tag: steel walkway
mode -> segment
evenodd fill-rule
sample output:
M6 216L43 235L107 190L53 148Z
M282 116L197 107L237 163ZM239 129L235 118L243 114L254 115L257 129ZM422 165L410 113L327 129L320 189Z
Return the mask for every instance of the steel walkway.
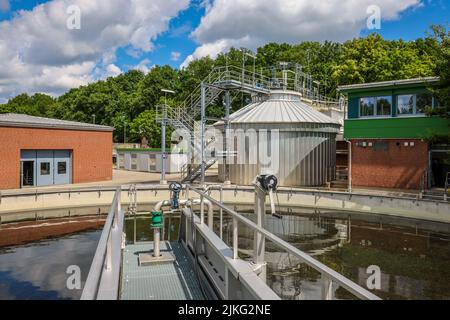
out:
M138 266L138 257L139 253L153 251L153 243L144 243L127 245L123 252L121 288L120 297L121 300L203 300L204 298L195 273L194 268L183 246L177 242L161 242L161 251L171 251L176 258L176 262L156 264L149 266Z

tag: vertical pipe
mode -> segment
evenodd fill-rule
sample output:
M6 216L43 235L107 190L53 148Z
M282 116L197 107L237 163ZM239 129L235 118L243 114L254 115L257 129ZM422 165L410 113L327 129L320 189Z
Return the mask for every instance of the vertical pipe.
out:
M153 256L156 257L160 257L160 230L159 228L155 228L154 231L154 237L153 241L154 247L154 251Z
M206 95L206 88L203 82L201 84L201 185L205 185L205 123Z
M167 183L166 178L166 133L166 125L165 120L164 118L161 124L161 148L162 156L161 175L161 179L160 183L162 184L166 184Z
M261 272L258 276L264 281L266 281L266 272L264 264L265 262L265 238L262 234L257 231L254 231L253 262L256 265L261 265ZM259 227L264 228L265 226L264 219L265 221L265 209L266 191L261 190L259 186L255 186L255 205L256 223Z
M349 147L348 160L348 192L352 193L352 142L348 140L345 141L347 142Z
M223 210L220 206L219 217L219 235L221 240L223 240ZM221 187L220 190L220 203L223 204L223 187Z
M230 152L229 148L230 142L229 144L230 118L229 120L230 113L231 101L230 96L230 92L226 90L225 99L226 104L225 109L225 117L226 121L225 126L225 151L226 151L224 159L224 183L226 184L230 184L229 168L228 161L228 153Z

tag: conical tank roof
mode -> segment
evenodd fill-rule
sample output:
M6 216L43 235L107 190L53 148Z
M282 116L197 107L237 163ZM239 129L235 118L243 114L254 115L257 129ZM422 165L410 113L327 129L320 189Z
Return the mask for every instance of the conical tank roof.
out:
M318 111L307 104L301 101L301 94L296 92L288 91L272 91L268 99L262 102L254 102L229 116L231 124L236 124L253 123L257 124L268 123L275 123L279 124L284 123L308 123L325 124L340 125L339 122ZM223 124L223 122L219 122L218 124Z

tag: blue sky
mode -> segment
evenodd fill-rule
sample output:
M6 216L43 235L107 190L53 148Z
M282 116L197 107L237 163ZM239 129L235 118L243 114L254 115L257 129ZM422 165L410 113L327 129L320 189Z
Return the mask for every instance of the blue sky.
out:
M147 72L152 66L168 64L176 68L188 64L191 60L208 55L213 57L233 46L253 49L268 42L281 42L296 43L307 40L345 41L354 37L363 36L375 31L387 39L400 39L411 40L424 37L431 24L450 24L450 0L361 0L357 2L349 0L330 0L326 7L316 1L304 0L94 0L87 2L79 0L0 0L0 70L11 70L0 72L0 102L20 92L42 92L57 95L73 87L135 68ZM67 30L64 23L67 18L66 7L72 4L79 5L81 14L81 30ZM369 15L366 9L374 4L381 9L381 30L367 30L366 21Z

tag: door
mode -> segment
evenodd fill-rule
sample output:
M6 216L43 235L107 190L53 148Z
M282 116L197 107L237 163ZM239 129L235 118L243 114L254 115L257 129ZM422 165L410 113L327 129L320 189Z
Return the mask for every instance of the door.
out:
M53 151L43 150L38 150L36 155L37 161L37 172L36 176L37 180L37 186L43 186L52 185L54 181L54 177L53 173L54 171L54 167L53 163L54 163Z
M54 150L54 185L67 184L71 184L71 152L66 150Z
M33 186L35 185L34 176L34 166L35 162L33 161L21 161L21 187L26 187Z

